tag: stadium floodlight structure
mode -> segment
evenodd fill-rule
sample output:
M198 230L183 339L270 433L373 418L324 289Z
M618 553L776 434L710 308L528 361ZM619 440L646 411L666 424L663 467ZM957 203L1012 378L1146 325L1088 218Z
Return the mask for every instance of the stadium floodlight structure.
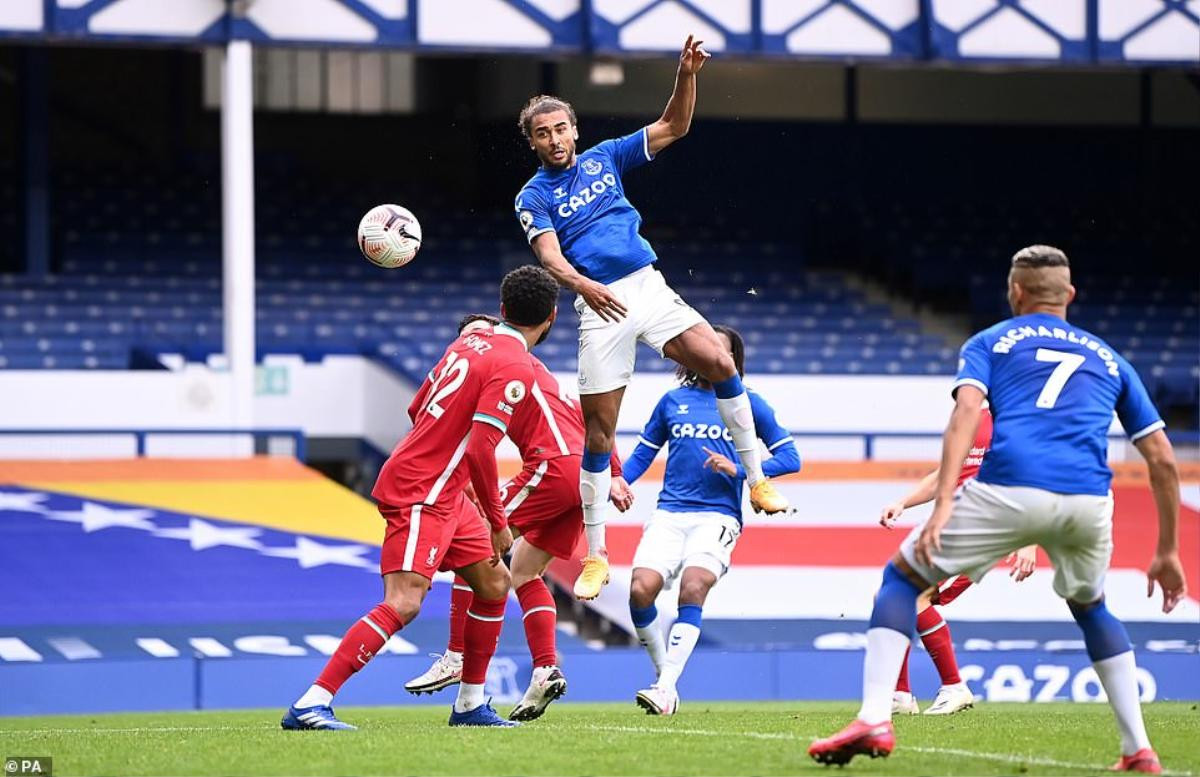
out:
M253 108L253 71L251 42L231 38L226 44L222 72L221 121L223 290L224 348L228 364L230 395L230 426L237 428L251 428L254 422L253 406L255 386L255 242Z

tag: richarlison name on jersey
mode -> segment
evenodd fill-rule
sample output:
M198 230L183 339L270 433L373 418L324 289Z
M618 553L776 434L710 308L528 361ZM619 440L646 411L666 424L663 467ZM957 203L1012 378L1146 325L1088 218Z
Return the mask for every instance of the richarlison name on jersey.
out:
M1007 355L1017 343L1029 337L1039 337L1066 341L1086 347L1104 361L1109 374L1114 377L1119 377L1119 367L1112 352L1106 348L1099 342L1085 335L1078 335L1075 331L1056 327L1050 328L1043 325L1036 327L1026 325L1021 327L1010 329L996 341L992 348L992 353Z

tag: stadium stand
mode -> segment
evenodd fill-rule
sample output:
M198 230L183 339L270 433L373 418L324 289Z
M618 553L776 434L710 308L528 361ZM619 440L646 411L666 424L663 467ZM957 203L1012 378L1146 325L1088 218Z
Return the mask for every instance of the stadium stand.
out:
M0 369L118 369L160 366L156 356L169 352L199 362L222 349L218 189L204 171L159 172L134 169L64 171L57 184L55 223L71 225L59 235L60 273L50 277L0 274ZM506 212L470 213L434 199L427 207L436 213L419 262L397 275L360 261L344 227L356 218L358 198L346 183L273 172L261 178L258 292L258 353L295 353L315 361L328 354L366 354L412 378L420 378L465 312L491 309L497 296L496 280L505 268L529 259ZM856 222L857 267L918 303L966 306L973 328L988 324L1006 313L998 275L960 271L963 266L1004 267L1004 251L1030 230L1052 235L1054 223L1068 224L1067 235L1087 250L1090 266L1076 318L1123 350L1163 406L1195 406L1200 378L1196 290L1170 276L1140 277L1118 271L1135 242L1131 226L1112 209L1115 228L1102 243L1090 239L1085 214L1076 208L1051 210L896 200L860 201L848 216L817 206L813 223ZM948 374L954 370L957 344L851 287L844 272L814 270L807 257L821 241L734 240L728 223L692 224L684 211L655 242L666 272L681 293L711 319L740 328L747 340L747 368L751 373ZM554 370L574 371L576 315L570 298L563 296L559 324L540 352ZM1158 213L1150 244L1170 233L1176 253L1196 238L1183 212ZM673 366L645 351L639 370L670 370Z

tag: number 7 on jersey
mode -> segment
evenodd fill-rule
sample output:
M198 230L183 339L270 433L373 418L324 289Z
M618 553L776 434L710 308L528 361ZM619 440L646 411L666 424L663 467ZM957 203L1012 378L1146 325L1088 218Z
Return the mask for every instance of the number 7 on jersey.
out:
M1070 376L1084 363L1086 357L1082 355L1042 348L1036 350L1036 360L1040 362L1058 363L1048 378L1036 401L1036 407L1044 409L1054 408L1058 398Z

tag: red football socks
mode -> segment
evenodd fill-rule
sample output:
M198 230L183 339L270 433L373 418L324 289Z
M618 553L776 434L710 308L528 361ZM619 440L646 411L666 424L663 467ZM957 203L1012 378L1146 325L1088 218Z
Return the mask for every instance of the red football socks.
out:
M517 594L523 614L523 624L534 667L557 665L556 640L556 606L552 595L542 578L538 577L531 580L517 589Z
M940 614L934 607L929 607L917 615L917 631L939 674L943 685L953 685L961 682L950 630Z
M450 618L450 630L448 646L448 650L459 653L464 653L464 636L467 618L467 613L472 603L473 593L466 580L456 574L454 578L453 587L451 595Z
M464 649L462 682L466 684L481 684L485 682L488 665L495 652L503 623L506 599L485 600L475 596L468 611L464 633Z
M899 692L911 692L909 677L909 668L908 666L911 649L911 645L906 651L897 682L895 690Z
M393 609L381 603L351 626L314 684L335 695L348 678L367 664L383 647L391 636L403 627L402 621Z

